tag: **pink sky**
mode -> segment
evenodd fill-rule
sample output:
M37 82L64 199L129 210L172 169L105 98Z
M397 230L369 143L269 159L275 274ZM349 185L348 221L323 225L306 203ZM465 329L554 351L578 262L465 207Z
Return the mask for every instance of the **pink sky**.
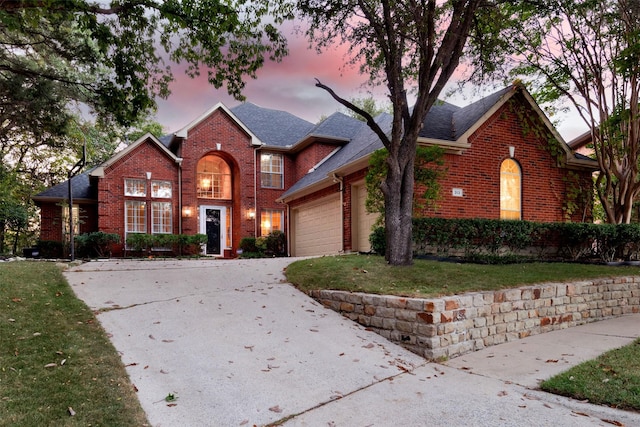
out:
M318 122L322 115L327 116L339 110L341 106L325 91L315 87L315 78L319 79L341 96L348 99L369 97L368 88L362 85L367 82L367 76L360 75L356 68L344 68L344 48L337 47L334 51L326 51L320 55L308 47L308 43L301 35L288 34L289 54L281 63L266 62L263 68L258 71L258 78L246 80L245 94L247 101L266 108L284 110L313 123ZM175 80L171 86L172 95L166 100L159 100L156 118L168 132L175 132L186 125L219 102L231 108L240 103L227 94L224 88L217 90L206 81L206 71L200 78L192 79L183 74L182 70L175 66L173 68ZM572 114L564 115L557 129L565 140L569 141L585 131L586 127L581 119ZM455 105L463 106L481 97L494 92L496 88L489 88L483 93L473 96L463 93L457 93L446 100ZM376 98L384 100L384 88L377 88Z

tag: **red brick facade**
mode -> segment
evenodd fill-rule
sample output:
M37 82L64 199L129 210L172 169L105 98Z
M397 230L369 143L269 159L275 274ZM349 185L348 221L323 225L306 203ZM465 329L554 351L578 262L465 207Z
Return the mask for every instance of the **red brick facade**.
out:
M148 207L155 202L171 203L171 234L205 234L204 208L228 213L224 218L229 235L222 244L225 256L235 256L242 238L261 235L261 215L267 211L280 213L283 229L292 242L288 227L293 220L288 217L291 212L329 195L340 194L341 210L340 221L341 251L353 251L354 230L360 220L354 205L353 185L362 186L366 172L366 159L328 177L288 199L286 204L279 200L283 194L341 145L345 144L344 139L328 140L306 139L300 147L264 145L225 107L216 107L197 121L173 135L168 147L151 136L135 143L91 173L91 182L97 187L97 202L81 205L81 232L100 231L119 234L125 242L125 204L127 200L144 201ZM436 205L422 210L423 215L450 218L500 218L500 164L509 157L517 162L521 171L521 214L523 220L538 221L591 220L588 208L569 203L579 188L588 193L592 189L591 170L568 165L563 152L554 157L546 139L551 135L549 129L542 133L530 131L540 114L520 97L514 96L480 124L468 137L468 147L456 153L445 154L445 174L440 181L441 191ZM229 168L231 179L230 198L198 197L198 163L206 156L221 159ZM60 202L39 202L41 209L41 240L62 240L61 209ZM261 181L261 154L273 154L282 158L283 188L263 188ZM144 196L125 196L125 179L143 180L148 188ZM154 181L171 182L171 198L153 198L149 187ZM152 209L146 208L147 233L151 233ZM126 255L123 243L112 252L114 256Z

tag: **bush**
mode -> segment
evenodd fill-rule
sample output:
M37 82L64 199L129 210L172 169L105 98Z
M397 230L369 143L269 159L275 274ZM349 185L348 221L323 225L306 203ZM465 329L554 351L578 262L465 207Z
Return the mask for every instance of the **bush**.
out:
M94 232L81 234L75 237L76 248L79 256L84 257L111 257L111 245L120 243L120 235L113 233L105 233L100 231L98 232Z
M276 230L266 236L256 237L244 237L240 242L239 247L242 251L241 258L247 258L278 257L287 255L286 235L282 231Z
M372 251L380 255L385 255L386 251L386 241L385 230L383 226L378 226L380 227L375 227L369 237L370 242Z

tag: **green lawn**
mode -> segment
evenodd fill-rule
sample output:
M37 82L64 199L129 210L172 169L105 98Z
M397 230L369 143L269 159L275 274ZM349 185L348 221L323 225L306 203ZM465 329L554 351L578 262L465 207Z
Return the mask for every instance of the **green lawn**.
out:
M345 256L328 256L297 261L289 266L286 273L288 280L304 291L320 289L342 290L378 294L387 294L403 296L432 297L465 293L470 291L493 290L549 282L559 282L616 276L623 276L640 274L640 267L618 267L569 263L530 263L503 265L485 265L466 263L443 262L416 259L411 267L392 267L386 264L383 257L371 255L347 255Z
M50 262L8 262L0 265L0 426L143 426L148 424L119 356L93 314L84 303L76 298L63 276L59 267Z
M593 360L585 362L542 383L541 388L546 391L575 398L593 403L606 405L623 409L640 410L640 339L627 346L610 351Z

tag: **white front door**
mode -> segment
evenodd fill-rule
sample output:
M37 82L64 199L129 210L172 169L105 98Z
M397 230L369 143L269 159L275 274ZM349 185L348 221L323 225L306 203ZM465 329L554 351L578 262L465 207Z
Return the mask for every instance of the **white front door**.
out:
M226 223L227 220L226 207L216 206L200 206L199 212L200 224L200 233L207 235L207 240L205 253L208 255L218 255L222 256L226 241L227 224Z

